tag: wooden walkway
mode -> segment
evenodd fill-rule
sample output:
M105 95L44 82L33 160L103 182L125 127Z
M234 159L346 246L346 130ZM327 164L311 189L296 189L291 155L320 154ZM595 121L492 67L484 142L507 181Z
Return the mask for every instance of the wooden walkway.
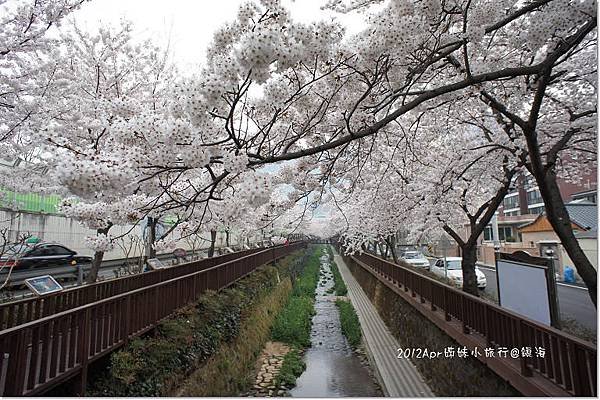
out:
M359 317L367 350L374 362L373 366L380 379L385 395L391 397L434 397L433 393L424 381L417 369L408 359L397 359L397 350L400 346L397 340L392 335L371 302L349 270L341 257L336 252L334 259L345 282L348 290L348 295Z

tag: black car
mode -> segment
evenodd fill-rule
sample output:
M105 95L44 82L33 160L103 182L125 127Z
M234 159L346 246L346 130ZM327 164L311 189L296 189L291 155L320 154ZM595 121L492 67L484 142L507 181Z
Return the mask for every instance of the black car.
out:
M39 243L41 244L29 245L23 244L15 245L7 250L4 255L0 258L0 266L10 267L14 265L14 270L19 270L33 268L42 268L82 264L87 264L91 262L92 258L87 256L78 256L76 252L69 249L59 244L49 243Z

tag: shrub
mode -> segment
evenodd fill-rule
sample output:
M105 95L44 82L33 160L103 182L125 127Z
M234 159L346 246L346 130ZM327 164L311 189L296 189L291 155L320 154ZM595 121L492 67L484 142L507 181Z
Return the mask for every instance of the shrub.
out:
M361 332L359 320L354 308L350 302L338 299L336 302L336 306L338 307L340 315L340 320L342 332L347 339L352 348L356 348L361 344Z
M311 318L314 314L314 299L305 296L299 297L291 296L284 308L276 319L272 329L272 336L274 340L301 347L305 347L310 345Z
M126 347L110 355L109 366L102 370L91 371L86 395L94 396L130 397L137 396L153 397L166 395L176 388L189 373L210 358L222 347L240 336L243 320L253 313L255 305L271 293L281 280L278 269L272 266L265 266L258 269L232 286L219 292L206 292L198 302L181 309L174 315L158 325L155 334L132 340ZM223 359L220 365L224 368L228 368L229 359ZM250 353L257 355L261 349L251 349ZM269 325L265 330L264 340L266 340L269 332ZM298 258L299 254L288 256L287 259ZM281 269L282 274L289 273ZM283 296L280 303L286 300ZM230 379L226 375L222 379Z
M312 255L308 258L300 275L295 281L291 297L300 297L304 296L314 298L315 292L319 277L320 264L318 251L314 251Z
M313 248L312 254L308 257L304 266L299 275L296 279L289 299L286 305L277 317L272 329L272 339L302 348L310 345L311 318L314 314L314 298L319 276L320 264L319 257L321 253L320 248Z
M336 264L332 260L331 264L331 268L334 280L334 289L336 293L336 295L341 296L345 296L347 293L347 288Z
M302 359L302 357L297 349L293 349L285 355L283 361L281 368L278 374L275 379L275 386L279 388L282 384L287 387L295 386L296 378L302 374L306 367L306 365Z
M248 391L254 382L254 376L256 361L269 337L275 315L284 305L291 291L291 284L289 278L285 278L277 287L260 301L255 304L247 317L243 319L238 336L232 342L220 346L217 352L198 369L192 373L190 377L180 389L168 395L175 397L237 396L241 393Z

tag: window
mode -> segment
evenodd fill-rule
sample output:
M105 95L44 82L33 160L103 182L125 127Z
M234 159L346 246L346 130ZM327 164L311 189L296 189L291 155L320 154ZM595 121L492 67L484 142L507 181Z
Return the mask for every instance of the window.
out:
M491 241L493 240L492 227L490 226L486 226L484 230L484 241Z
M541 194L538 189L529 192L527 192L527 202L529 205L543 202L541 195Z
M447 269L450 270L460 270L461 268L461 262L452 260L453 261L447 261Z
M49 246L47 247L51 255L72 255L72 252L69 250L61 246Z
M531 214L533 214L538 215L543 213L545 209L545 207L543 206L538 206L540 207L529 208L528 212Z
M498 229L499 241L512 242L517 241L513 235L513 230L511 226L499 226ZM493 241L493 232L491 226L487 226L484 230L484 241Z
M26 256L31 257L47 256L51 254L48 249L49 248L43 247L38 247L33 250Z
M510 226L501 226L497 229L499 229L499 235L500 241L505 241L514 242L515 240L512 233L512 227Z
M506 197L503 201L503 205L505 209L511 209L519 207L519 200L518 196L509 196L511 197Z

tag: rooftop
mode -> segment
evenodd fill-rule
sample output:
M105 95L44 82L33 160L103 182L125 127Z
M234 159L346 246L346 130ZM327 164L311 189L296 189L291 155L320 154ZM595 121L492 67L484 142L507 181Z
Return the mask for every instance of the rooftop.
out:
M564 204L571 219L571 221L584 228L588 230L596 230L598 226L598 220L597 205L593 203L570 203Z

